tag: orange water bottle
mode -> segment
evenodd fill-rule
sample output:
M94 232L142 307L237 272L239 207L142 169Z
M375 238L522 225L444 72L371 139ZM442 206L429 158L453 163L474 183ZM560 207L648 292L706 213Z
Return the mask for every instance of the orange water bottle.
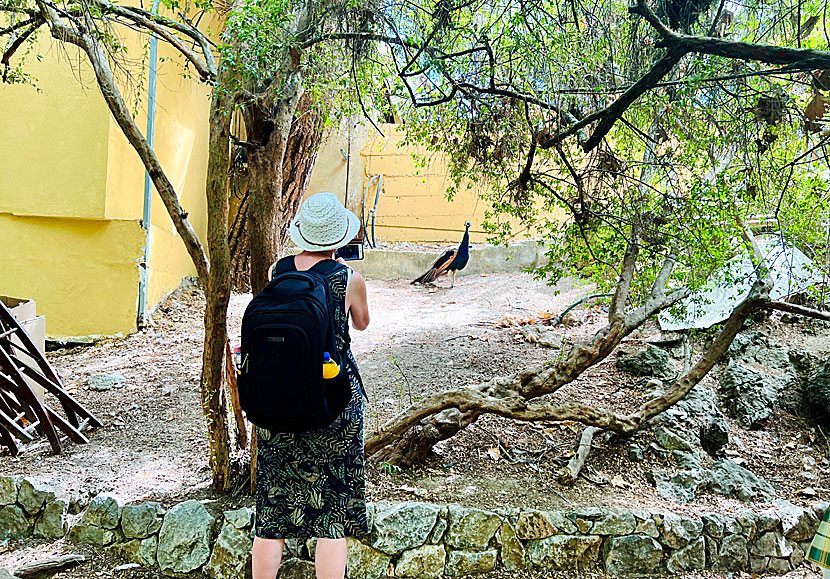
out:
M340 371L339 365L333 360L328 352L324 352L323 357L323 379L330 379L334 378L339 375Z

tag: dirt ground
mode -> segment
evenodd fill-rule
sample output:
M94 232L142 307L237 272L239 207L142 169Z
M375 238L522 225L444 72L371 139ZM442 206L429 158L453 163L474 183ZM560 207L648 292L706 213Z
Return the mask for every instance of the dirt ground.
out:
M52 456L45 442L30 444L18 458L0 453L0 473L44 478L83 492L113 491L128 502L151 498L167 502L193 496L213 502L198 381L201 359L203 298L198 290L184 288L161 303L146 330L123 339L48 354L68 390L105 423L105 427L88 433L89 445L67 443L64 455ZM568 284L552 287L520 273L459 277L453 289L414 287L406 280L369 280L369 294L372 322L365 332L352 331L353 349L367 389L366 430L370 433L418 398L445 388L477 383L555 358L557 351L528 343L506 318L533 318L544 312L557 314L592 289ZM427 463L401 472L383 465L369 467L367 498L461 503L488 508L505 505L545 508L567 508L579 505L664 508L678 512L735 511L746 505L725 497L705 496L693 504L670 503L660 498L645 478L649 468L670 468L668 460L647 452L645 462L629 461L627 447L633 441L602 437L596 440L583 477L572 488L558 485L555 474L574 447L579 425L515 423L498 417L484 417L456 437L438 445ZM733 434L726 453L772 483L780 497L802 505L830 499L830 444L822 433L803 419L780 411L767 430L748 432L730 423ZM614 355L553 396L558 400L592 400L618 409L638 406L644 394L631 386L634 380L616 369ZM782 324L775 320L764 325L774 339L830 357L827 327L808 324ZM575 308L564 331L567 342L582 339L604 324L606 315L601 306ZM0 566L11 567L61 547L60 543L46 546L20 545L0 547ZM57 577L109 576L113 563L95 554L94 561ZM118 373L124 377L124 387L94 392L86 387L89 375ZM239 324L250 295L233 295L229 312L231 335L238 338ZM655 324L627 338L626 349L633 350L659 335ZM150 571L117 572L122 577L155 577ZM643 432L632 439L647 448L651 434ZM792 578L819 577L802 570L787 575ZM239 495L232 503L250 505L250 499ZM703 383L713 388L717 369ZM809 498L800 493L807 486L816 490Z

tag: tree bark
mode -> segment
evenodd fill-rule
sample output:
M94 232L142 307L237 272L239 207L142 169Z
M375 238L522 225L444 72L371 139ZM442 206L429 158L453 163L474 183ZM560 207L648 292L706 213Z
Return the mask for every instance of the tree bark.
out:
M304 95L300 100L295 113L285 150L282 166L282 191L280 197L281 201L277 218L277 247L284 247L289 240L288 225L298 210L308 185L322 139L325 116L318 110L311 107L312 99L310 95ZM229 236L231 245L231 277L234 288L240 290L250 290L251 271L248 226L250 207L250 188L240 204L233 228Z
M213 486L218 493L226 493L230 488L230 448L227 416L228 410L222 388L225 366L225 354L227 347L227 311L230 294L229 267L230 260L227 234L228 204L227 178L229 162L229 132L231 103L221 90L214 90L209 117L209 156L206 186L208 238L211 266L205 290L205 335L201 381L202 406L206 421L210 451L209 461L213 476ZM223 69L220 73L220 86L227 73Z

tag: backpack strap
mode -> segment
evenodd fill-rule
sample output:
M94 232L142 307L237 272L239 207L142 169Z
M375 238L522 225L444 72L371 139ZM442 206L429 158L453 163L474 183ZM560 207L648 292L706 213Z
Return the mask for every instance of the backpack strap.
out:
M318 262L307 271L312 271L319 273L328 278L335 273L348 267L332 259L327 259Z
M270 280L272 280L281 274L288 272L297 271L294 262L294 256L288 256L281 259L275 263L270 272Z

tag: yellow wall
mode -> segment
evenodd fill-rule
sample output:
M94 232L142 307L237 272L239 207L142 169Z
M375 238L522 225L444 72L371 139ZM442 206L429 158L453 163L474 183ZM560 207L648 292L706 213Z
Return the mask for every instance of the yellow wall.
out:
M475 243L485 242L487 235L480 229L489 205L481 200L482 186L477 186L470 189L462 186L451 202L446 199L446 192L452 183L448 176L446 159L440 155L432 153L425 167L417 167L411 153L424 154L423 150L410 146L399 146L406 135L394 125L381 125L386 137L373 133L362 150L365 184L374 175L383 174L383 181L375 225L375 241L436 242L456 242L463 232L466 220L472 222L471 241ZM529 236L516 219L510 219L517 240ZM374 185L366 202L367 210L374 204Z
M143 205L144 167L107 109L84 56L44 35L39 48L45 59L27 65L41 93L31 86L5 86L0 95L0 293L36 299L39 313L47 315L47 334L51 337L128 333L136 328L139 264L143 254L144 234L140 226ZM157 86L155 149L198 235L204 240L206 227L204 188L207 160L207 120L210 90L197 79L183 79L181 58L160 63ZM155 190L152 197L148 308L195 270ZM131 86L141 87L134 119L143 133L147 124L147 70L135 66ZM140 59L146 38L127 31L122 36L131 59ZM175 56L165 44L159 41L159 57ZM126 83L121 86L129 106L135 99Z
M109 114L103 103L90 68L84 64L72 68L62 50L75 62L86 62L75 47L58 43L44 34L36 50L48 56L40 62L31 57L26 69L37 79L36 83L41 92L29 85L3 85L0 93L0 212L28 215L58 216L100 219L105 217L104 197L101 193L106 181L106 155ZM88 88L82 90L80 78Z
M24 217L2 214L0 218L0 246L4 252L0 260L0 294L36 299L38 315L46 315L47 336L85 336L94 334L109 335L129 330L135 323L138 274L136 263L141 254L143 232L135 221L117 221Z

